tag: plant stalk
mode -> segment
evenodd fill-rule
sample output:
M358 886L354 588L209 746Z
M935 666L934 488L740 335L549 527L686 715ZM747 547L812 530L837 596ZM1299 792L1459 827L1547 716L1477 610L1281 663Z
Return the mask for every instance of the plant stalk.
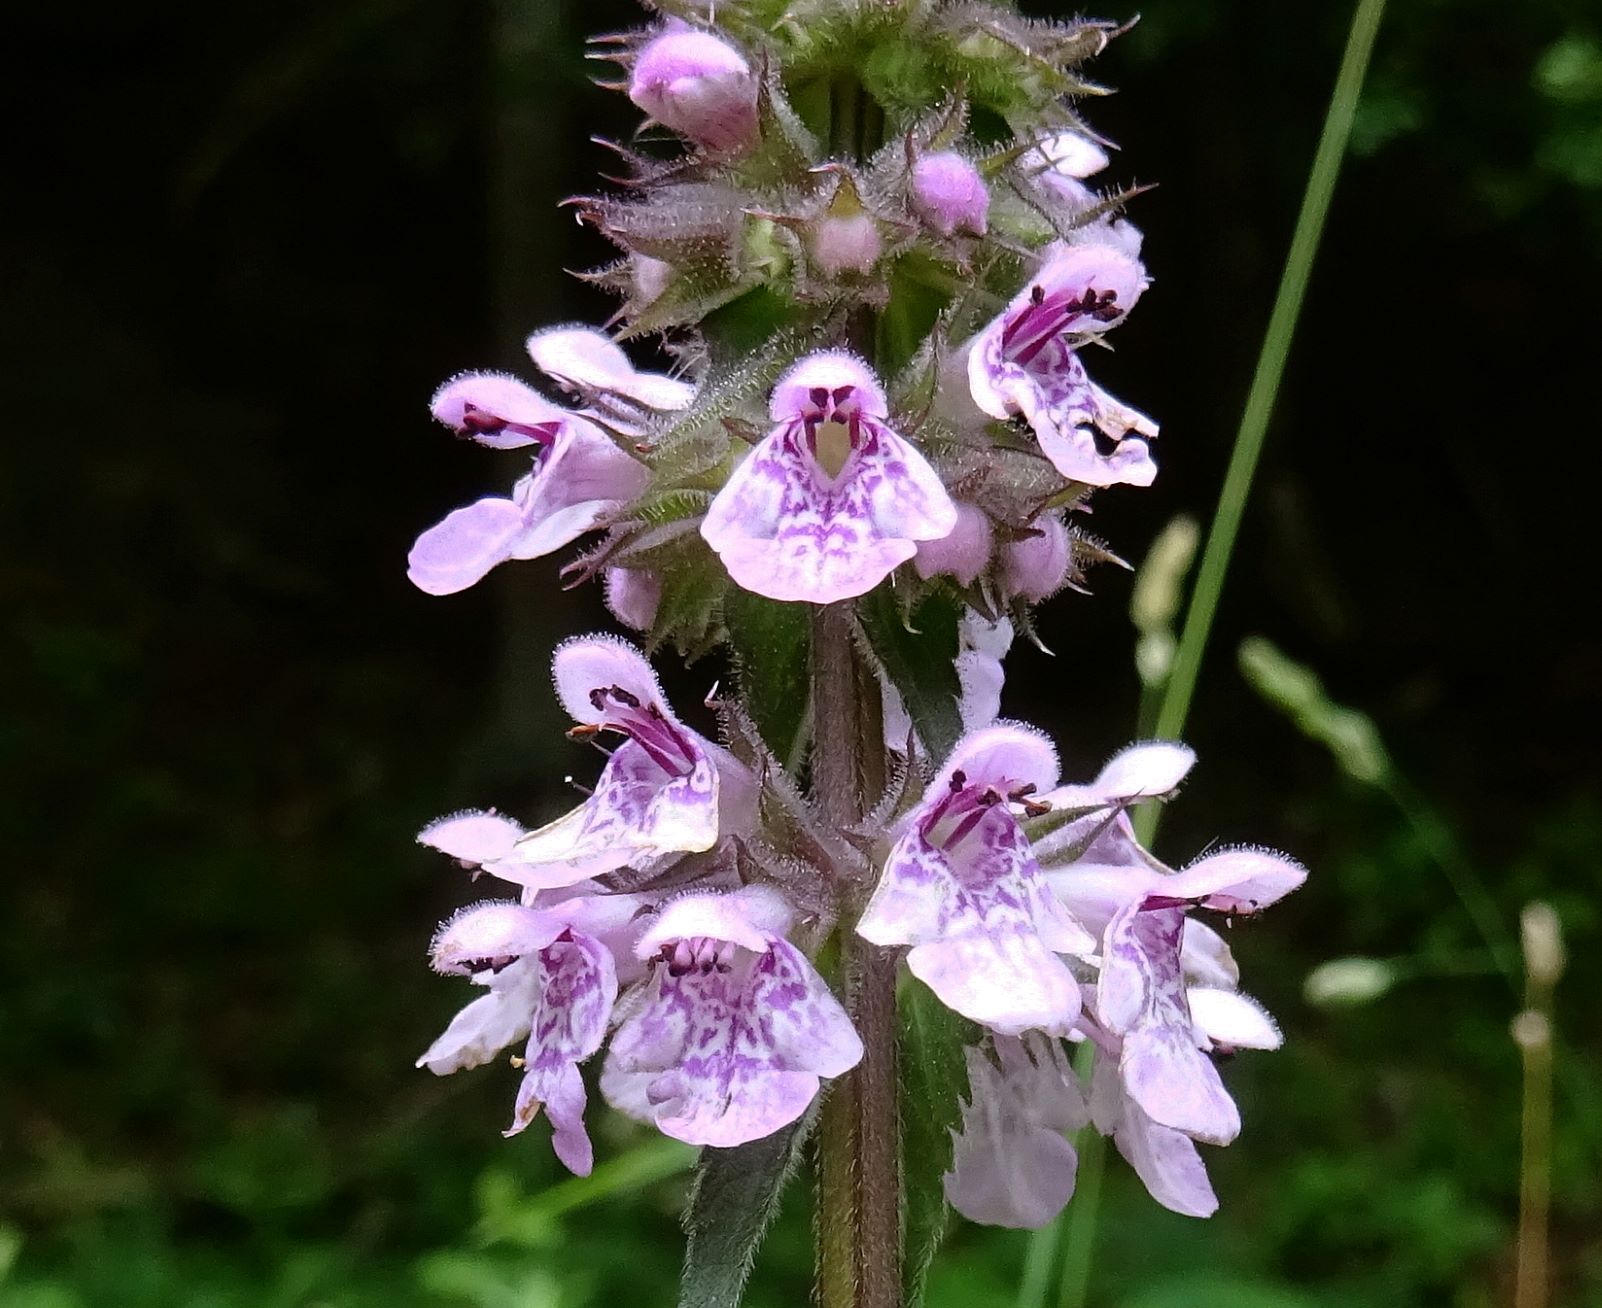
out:
M1343 157L1347 151L1357 103L1386 0L1358 0L1269 321L1239 425L1156 726L1158 738L1176 739L1184 726L1229 563L1280 384ZM1156 807L1148 806L1148 823L1154 830Z
M861 908L865 887L841 879L838 884L841 971L846 1007L864 1044L864 1057L855 1070L832 1083L823 1102L817 1140L817 1208L818 1302L821 1308L900 1308L902 1273L895 952L861 940L849 928ZM818 610L813 627L812 666L813 737L812 792L825 820L841 829L855 825L884 786L884 742L877 681L858 654L849 604L833 604Z

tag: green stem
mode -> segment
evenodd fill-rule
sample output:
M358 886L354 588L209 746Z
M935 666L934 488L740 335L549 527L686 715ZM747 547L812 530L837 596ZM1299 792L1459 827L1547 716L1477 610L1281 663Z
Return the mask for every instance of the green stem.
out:
M1075 1196L1067 1215L1067 1236L1062 1258L1058 1308L1082 1308L1089 1288L1099 1210L1099 1201L1106 1154L1106 1141L1092 1123L1080 1130L1076 1142L1078 1157ZM1076 1052L1074 1064L1076 1074L1083 1085L1090 1082L1098 1051L1087 1039Z
M1289 251L1243 412L1156 726L1158 737L1175 739L1183 730L1224 580L1287 359L1343 156L1346 152L1359 95L1386 0L1359 0L1309 176ZM1147 825L1155 829L1155 810L1151 810Z
M820 1308L899 1308L901 1297L900 1127L897 1060L896 953L867 943L846 928L840 934L844 999L865 1048L859 1066L832 1084L822 1106L818 1137L817 1298ZM813 629L812 663L814 728L811 790L825 820L840 829L855 826L884 785L884 744L876 681L857 653L849 604L834 604L818 610ZM837 886L841 922L851 923L860 912L864 887L842 882Z

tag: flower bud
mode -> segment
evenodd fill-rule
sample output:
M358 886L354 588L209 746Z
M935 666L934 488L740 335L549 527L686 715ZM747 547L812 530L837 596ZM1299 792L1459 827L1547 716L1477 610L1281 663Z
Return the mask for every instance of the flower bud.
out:
M934 230L945 236L950 236L960 229L975 235L984 235L989 201L988 192L976 168L958 153L948 151L922 157L914 166L911 175L911 195L914 208Z
M629 88L629 99L653 119L701 146L720 152L733 152L753 146L758 136L758 82L748 63L736 49L715 35L680 25L667 30L644 46L635 62Z
M1030 602L1041 602L1058 591L1068 579L1071 562L1071 553L1067 530L1059 517L1043 515L1032 524L1034 533L1004 546L1000 553L999 583L1003 596L1020 598Z
M826 216L816 221L808 235L808 253L813 263L821 273L832 278L848 271L862 273L870 272L882 252L882 243L876 223L866 212L845 216Z
M661 579L657 574L639 569L615 567L607 569L604 576L604 596L607 607L622 624L638 631L649 631L654 623L661 596Z
M1334 959L1320 965L1307 976L1303 988L1306 1001L1318 1007L1362 1005L1381 997L1390 990L1397 978L1391 965L1379 959L1355 956Z
M956 503L957 523L950 534L938 540L919 542L913 563L918 575L926 580L937 575L951 575L963 586L972 585L989 562L993 534L989 518L980 510L966 503Z

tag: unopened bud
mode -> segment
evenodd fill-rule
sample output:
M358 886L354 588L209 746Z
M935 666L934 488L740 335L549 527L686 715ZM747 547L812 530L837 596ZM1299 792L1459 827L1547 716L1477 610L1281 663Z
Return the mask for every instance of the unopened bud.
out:
M1566 959L1560 919L1551 905L1543 901L1535 901L1525 905L1520 918L1521 939L1528 977L1533 984L1549 990L1560 979L1565 967Z
M634 104L658 122L699 145L721 153L739 151L754 144L758 135L758 81L743 56L732 45L709 33L677 25L648 43L639 53L632 72L629 95Z
M1384 961L1366 957L1345 957L1331 960L1315 968L1304 981L1303 994L1308 1003L1321 1007L1356 1006L1368 1003L1383 996L1395 984L1396 976L1394 969Z
M988 192L976 167L958 153L948 151L922 157L914 166L911 175L911 195L914 208L934 230L948 237L959 230L982 236L987 231Z
M654 624L661 597L661 579L657 574L639 569L615 567L606 570L604 578L604 596L607 606L617 619L626 626L639 631L649 631Z
M1000 553L999 585L1004 596L1021 598L1030 602L1040 602L1056 593L1067 582L1071 561L1071 551L1066 528L1059 517L1043 515L1033 523L1034 534L1004 546Z
M980 510L969 504L959 502L955 505L957 512L957 522L951 533L942 539L919 542L913 562L919 576L928 579L937 575L952 575L962 586L972 585L989 562L993 533L989 518Z
M864 212L847 216L825 216L816 221L808 234L808 252L813 263L821 273L829 277L836 277L846 271L865 273L871 271L882 251L882 242L876 222Z

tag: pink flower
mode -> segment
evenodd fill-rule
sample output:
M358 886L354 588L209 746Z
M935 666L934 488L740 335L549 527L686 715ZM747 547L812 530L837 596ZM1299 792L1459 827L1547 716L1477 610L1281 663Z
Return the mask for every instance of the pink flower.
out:
M957 515L953 529L944 537L918 542L913 565L919 576L928 579L938 575L952 575L963 587L972 585L989 564L992 549L993 531L989 517L974 505L959 502L955 504Z
M672 25L641 49L634 64L628 94L633 103L654 120L703 147L721 153L741 151L755 144L758 136L758 80L743 56L731 45L716 35L680 23Z
M1087 223L1080 217L1102 203L1102 199L1082 180L1104 170L1110 162L1106 151L1092 139L1078 132L1065 132L1042 140L1025 160L1026 164L1036 159L1044 160L1045 167L1036 167L1032 175L1049 206L1058 210L1059 226L1074 225L1067 235L1071 243L1101 244L1111 246L1134 258L1139 256L1143 242L1141 230L1127 219L1104 214Z
M613 1107L654 1124L667 1135L693 1144L726 1148L766 1136L800 1117L818 1092L822 1078L842 1075L860 1060L863 1046L845 1013L803 954L784 938L792 913L782 897L769 887L753 886L728 894L690 894L667 904L639 940L636 955L651 962L651 971L614 1036L602 1076L601 1089Z
M949 1007L1005 1036L1036 1029L1063 1036L1070 1030L1080 1010L1079 985L1058 953L1084 954L1094 948L1094 940L1058 902L1042 876L1011 806L1033 791L1047 788L1058 778L1055 751L1043 735L1018 724L999 724L965 735L928 789L887 857L882 876L856 929L867 940L883 945L909 944L908 967Z
M936 473L908 442L889 428L886 398L871 370L858 359L841 352L823 352L802 359L776 385L769 405L775 428L739 465L712 503L700 530L738 585L769 598L823 604L864 594L915 554L918 542L944 537L956 526L957 512Z
M925 156L917 161L910 172L912 206L936 232L949 237L959 230L981 236L987 231L988 192L978 171L970 162L953 150Z
M969 390L976 407L995 419L1021 415L1033 429L1043 452L1063 476L1098 487L1121 483L1149 486L1157 473L1145 439L1157 435L1156 423L1114 399L1091 382L1077 353L1080 344L1116 326L1130 310L1147 284L1140 262L1108 245L1058 245L1053 247L1027 288L971 342L967 356ZM1097 434L1112 447L1104 453Z
M1036 518L1030 526L1031 534L1007 543L999 552L997 583L1000 594L1005 598L1019 598L1031 603L1039 603L1061 590L1070 576L1072 557L1069 535L1060 514L1045 513Z
M470 587L503 561L545 556L596 527L645 490L649 471L595 424L601 413L575 413L551 403L516 378L496 373L466 373L441 387L430 404L435 417L467 438L495 449L531 448L534 469L516 482L510 497L487 497L453 512L418 538L408 558L410 580L427 593L444 596ZM683 381L635 371L615 344L590 329L561 328L529 338L530 351L543 370L567 387L584 392L608 408L605 419L624 430L651 409L682 407L691 393Z
M508 1136L522 1131L543 1108L553 1125L553 1150L570 1171L587 1176L593 1164L593 1151L582 1120L587 1098L578 1068L603 1042L619 985L613 950L627 951L639 929L634 920L645 903L637 895L575 897L543 910L507 901L473 905L442 925L431 950L437 971L470 977L488 992L465 1007L417 1062L439 1076L483 1064L508 1044L527 1036L523 1075Z
M1088 1113L1084 1097L1059 1039L1032 1032L1020 1038L995 1036L991 1042L993 1060L981 1046L965 1050L970 1096L963 1110L961 1129L954 1142L952 1170L944 1177L944 1192L954 1208L971 1221L1010 1228L1040 1229L1068 1203L1075 1185L1078 1155L1065 1134L1088 1124Z
M632 646L608 636L571 639L558 648L553 664L558 696L586 736L612 732L625 737L606 763L590 797L573 812L516 840L512 853L488 867L494 874L534 889L563 886L631 864L712 848L719 836L754 821L755 789L750 773L729 754L684 726L671 711L647 662Z

